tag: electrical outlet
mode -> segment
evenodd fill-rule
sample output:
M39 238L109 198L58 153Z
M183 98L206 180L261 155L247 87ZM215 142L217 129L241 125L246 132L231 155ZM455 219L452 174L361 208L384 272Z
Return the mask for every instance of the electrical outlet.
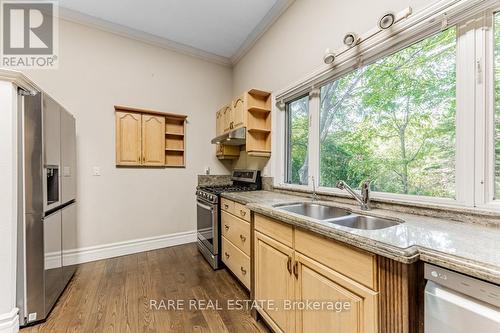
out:
M100 167L93 167L93 176L101 176L101 172Z

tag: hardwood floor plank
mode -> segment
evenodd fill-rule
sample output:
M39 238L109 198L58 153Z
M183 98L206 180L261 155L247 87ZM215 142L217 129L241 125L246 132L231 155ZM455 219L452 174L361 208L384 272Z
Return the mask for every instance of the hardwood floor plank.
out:
M248 293L234 277L224 269L214 272L198 251L194 243L88 263L79 266L75 275L46 321L40 324L22 329L20 333L67 333L114 332L125 333L148 332L214 332L270 332L264 325L253 320L248 310L227 310L227 301L233 299L248 299ZM166 309L157 309L151 306L151 300L168 302L180 300L184 302L184 310ZM218 302L222 309L202 309L189 307L189 300Z

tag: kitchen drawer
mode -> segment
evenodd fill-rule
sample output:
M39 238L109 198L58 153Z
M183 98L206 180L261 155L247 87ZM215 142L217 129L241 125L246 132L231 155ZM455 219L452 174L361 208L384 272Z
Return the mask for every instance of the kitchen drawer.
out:
M235 215L240 218L249 222L251 221L250 211L246 206L236 202L234 204L234 215Z
M226 211L232 214L234 214L234 202L225 198L221 198L221 209L224 211Z
M288 246L289 247L293 247L293 227L289 225L269 218L255 213L255 229L259 231L265 235L274 239Z
M226 238L222 236L222 260L226 265L236 276L243 284L247 289L250 289L250 258L246 255L234 245Z
M222 226L222 235L232 242L236 246L241 250L247 255L250 255L250 224L247 222L235 216L223 211L221 216Z
M295 249L299 252L340 273L360 283L373 290L376 290L376 278L377 274L376 261L376 256L370 253L355 249L347 245L297 228L295 232Z

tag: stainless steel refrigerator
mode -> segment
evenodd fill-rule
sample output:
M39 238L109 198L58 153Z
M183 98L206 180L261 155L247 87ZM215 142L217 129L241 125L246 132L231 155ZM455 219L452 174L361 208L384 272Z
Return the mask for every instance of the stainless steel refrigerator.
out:
M44 320L48 315L76 270L71 255L76 247L77 220L76 215L76 139L75 118L48 95L42 92L32 95L20 90L18 100L20 117L18 132L19 151L18 162L19 167L18 190L19 196L17 294L17 301L21 326Z

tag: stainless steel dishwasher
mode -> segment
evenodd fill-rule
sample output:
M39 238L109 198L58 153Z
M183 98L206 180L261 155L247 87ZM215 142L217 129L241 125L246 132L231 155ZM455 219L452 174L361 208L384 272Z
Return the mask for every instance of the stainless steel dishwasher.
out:
M425 277L427 281L425 292L425 333L496 333L500 332L500 286L496 285L429 264L425 264Z

